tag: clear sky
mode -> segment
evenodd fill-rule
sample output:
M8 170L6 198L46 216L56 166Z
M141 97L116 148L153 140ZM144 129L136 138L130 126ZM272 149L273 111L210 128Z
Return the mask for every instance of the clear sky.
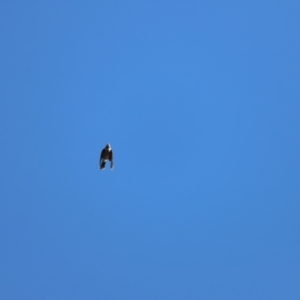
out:
M1 128L0 235L0 299L106 299L164 300L168 299L243 300L253 299L296 300L300 299L300 81L300 1L290 1L15 1L0 1L0 124ZM115 170L99 170L99 153L108 141L115 152Z

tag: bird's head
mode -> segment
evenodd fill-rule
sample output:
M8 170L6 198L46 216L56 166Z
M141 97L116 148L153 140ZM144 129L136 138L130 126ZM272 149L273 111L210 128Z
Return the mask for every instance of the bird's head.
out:
M106 147L107 150L110 150L111 148L110 144L107 144Z

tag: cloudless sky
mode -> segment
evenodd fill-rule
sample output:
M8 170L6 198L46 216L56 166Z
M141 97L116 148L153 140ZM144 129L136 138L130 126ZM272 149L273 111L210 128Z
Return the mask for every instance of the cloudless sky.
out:
M0 235L0 299L19 299L164 299L300 300L300 138L300 1L15 1L0 3L0 124L1 128ZM116 157L114 170L99 170L99 153L109 141Z

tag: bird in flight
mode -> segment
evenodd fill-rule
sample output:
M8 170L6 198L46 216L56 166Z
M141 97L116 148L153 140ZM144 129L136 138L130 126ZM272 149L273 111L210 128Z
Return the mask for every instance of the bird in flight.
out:
M100 157L99 165L100 169L104 169L106 164L106 161L109 160L110 162L110 167L112 170L114 166L113 159L113 152L111 147L108 143L102 151Z

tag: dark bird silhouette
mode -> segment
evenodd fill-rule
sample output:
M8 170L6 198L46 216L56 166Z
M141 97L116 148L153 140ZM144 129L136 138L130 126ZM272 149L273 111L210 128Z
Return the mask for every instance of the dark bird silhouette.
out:
M109 160L110 162L110 167L112 170L114 166L113 159L113 152L111 147L108 143L102 151L100 157L99 165L100 169L104 169L106 164L106 161Z

